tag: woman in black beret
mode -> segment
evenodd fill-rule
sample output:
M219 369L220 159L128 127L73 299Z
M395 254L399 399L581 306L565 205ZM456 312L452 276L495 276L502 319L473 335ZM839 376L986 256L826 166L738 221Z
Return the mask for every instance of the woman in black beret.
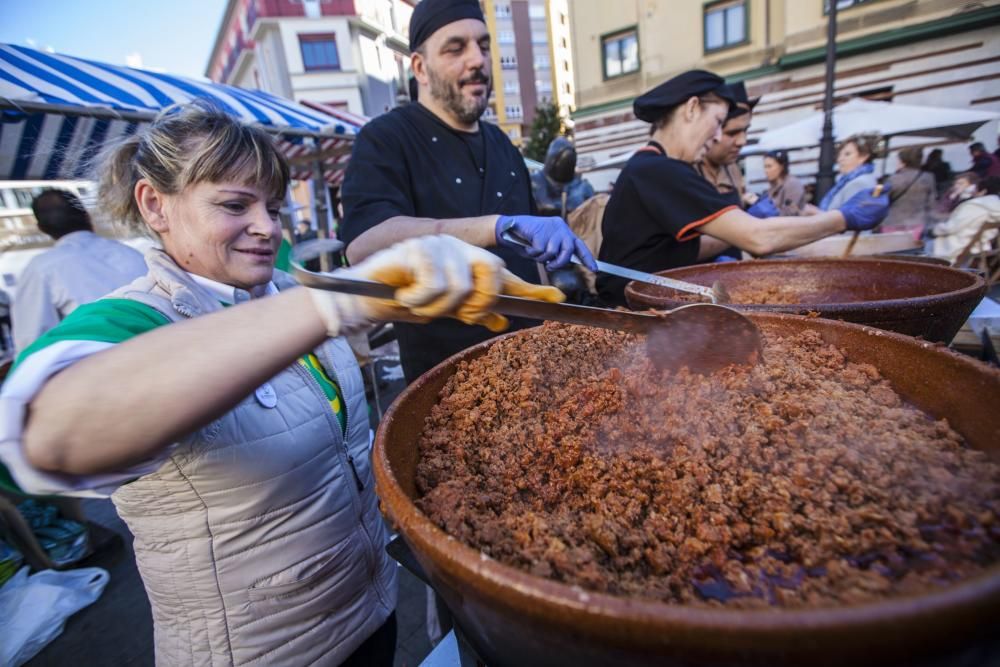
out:
M714 73L694 69L673 78L636 99L633 106L636 117L651 123L651 140L628 160L616 182L602 222L603 240L599 259L638 270L655 272L708 260L733 245L754 255L765 255L793 248L845 230L869 230L884 218L888 210L888 194L873 197L870 190L858 194L841 209L812 216L757 219L752 208L746 212L722 195L691 166L702 158L710 142L719 135L735 97L732 90ZM601 297L610 304L625 305L624 290L627 280L600 273L597 286Z

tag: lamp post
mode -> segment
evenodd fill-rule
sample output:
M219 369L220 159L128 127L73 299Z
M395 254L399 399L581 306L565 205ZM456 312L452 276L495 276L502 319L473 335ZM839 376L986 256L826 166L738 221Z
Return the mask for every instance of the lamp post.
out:
M816 197L818 201L831 189L834 183L833 165L835 160L833 134L833 101L835 77L837 18L837 8L838 0L827 0L829 4L826 55L825 92L823 105L824 117L820 146L819 169L816 186Z

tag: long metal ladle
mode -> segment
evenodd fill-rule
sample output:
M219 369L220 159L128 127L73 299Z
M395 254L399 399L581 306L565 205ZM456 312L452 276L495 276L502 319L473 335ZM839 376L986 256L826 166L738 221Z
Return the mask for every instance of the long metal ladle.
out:
M598 260L595 260L599 272L605 273L632 280L684 292L696 294L708 299L714 304L727 304L732 302L731 297L721 281L716 281L709 287L628 268ZM527 248L532 248L530 243L509 231L503 233L504 240ZM582 262L574 255L570 260L577 265L584 266Z
M693 372L707 374L733 364L750 365L758 363L762 355L761 335L756 325L744 315L728 307L710 304L691 304L660 313L643 313L559 303L555 304L526 298L499 295L491 310L503 315L576 324L646 335L647 353L659 368L679 369L686 366ZM372 298L393 300L396 288L386 284L311 271L304 268L302 262L339 247L331 244L340 242L319 240L296 245L293 249L291 262L295 277L303 286Z

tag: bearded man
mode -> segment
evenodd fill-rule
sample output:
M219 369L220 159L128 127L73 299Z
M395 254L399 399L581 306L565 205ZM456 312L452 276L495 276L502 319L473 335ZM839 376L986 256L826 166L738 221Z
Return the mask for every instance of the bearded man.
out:
M538 283L538 262L553 270L567 265L574 254L596 271L593 256L560 217L537 217L529 174L522 157L499 127L479 120L487 107L492 84L491 40L477 0L423 0L414 10L410 25L411 66L418 88L417 101L395 109L369 122L357 136L342 189L344 212L341 234L349 261L354 264L378 250L410 237L431 234L447 234L493 251L504 260L509 270L523 279ZM483 328L442 320L425 324L395 323L406 382L411 382L444 359L495 334ZM532 246L526 249L504 239L510 232ZM532 326L538 322L512 319L512 329Z

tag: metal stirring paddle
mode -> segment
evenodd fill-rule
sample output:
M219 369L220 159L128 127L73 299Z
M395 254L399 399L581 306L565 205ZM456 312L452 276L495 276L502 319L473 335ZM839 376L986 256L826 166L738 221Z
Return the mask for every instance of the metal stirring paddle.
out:
M711 304L691 304L660 313L643 313L540 301L504 295L499 295L491 310L504 315L542 320L550 320L646 335L647 352L658 368L680 369L686 365L692 372L707 374L733 364L750 365L758 363L762 355L762 343L759 329L748 317L730 308ZM292 253L293 273L300 283L308 287L381 299L393 300L396 288L386 284L306 270L301 263L316 256L314 251L323 241L296 245Z
M708 299L714 304L727 304L733 301L721 281L715 281L711 287L707 287L693 283L665 277L601 261L595 260L599 272L605 273L628 279L689 293L697 294ZM530 243L509 231L503 233L504 240L527 248L532 248ZM570 259L574 263L584 267L582 262L575 255Z

